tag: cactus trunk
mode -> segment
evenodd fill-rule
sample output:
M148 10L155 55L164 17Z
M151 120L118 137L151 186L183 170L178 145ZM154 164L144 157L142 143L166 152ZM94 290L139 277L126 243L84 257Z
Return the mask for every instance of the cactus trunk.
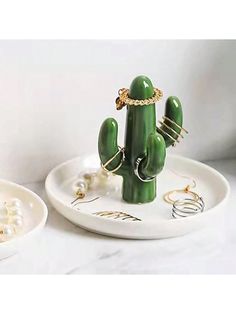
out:
M135 163L138 157L145 157L147 150L147 140L149 135L156 132L156 123L155 104L150 105L134 107L136 106L127 106L126 132L125 139L125 158L129 167L128 167L131 171L128 176L124 176L123 185L123 199L128 202L133 203L144 203L149 202L155 199L156 195L156 179L150 182L142 182L134 175L133 170L135 166ZM130 97L133 98L135 97L135 91L131 85ZM147 98L152 96L153 95L148 95Z
M127 109L126 128L124 153L126 158L122 161L122 153L118 154L107 167L108 171L114 169L122 162L122 167L114 173L123 177L123 187L122 194L123 198L126 202L134 204L152 202L156 196L156 175L163 169L166 153L166 144L168 147L171 143L168 138L164 138L164 135L161 129L159 134L156 130L156 119L155 104L149 104L147 105L127 105ZM100 130L98 144L99 153L101 161L104 164L117 153L118 149L117 140L118 126L116 121L112 118L108 118L104 122ZM140 76L134 79L129 90L129 97L133 99L142 100L147 99L153 96L154 90L151 82L146 76ZM170 100L167 106L171 108L170 112L174 121L178 118L182 126L182 112L181 103L177 109L175 103L173 111L173 102ZM139 174L140 178L136 175L134 171L138 157L142 159L139 165ZM150 177L155 179L146 182L141 181L146 180Z
M124 200L129 203L138 204L150 202L154 200L156 196L156 179L150 182L145 182L145 183L141 181L132 173L128 175L123 176L123 181L122 194L123 200Z

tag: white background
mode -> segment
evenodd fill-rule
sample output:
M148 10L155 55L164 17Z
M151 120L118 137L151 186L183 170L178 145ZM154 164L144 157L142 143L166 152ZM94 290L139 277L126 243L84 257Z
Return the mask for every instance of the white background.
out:
M7 41L1 40L0 46L0 176L20 183L43 180L51 168L63 161L83 153L97 151L97 138L100 125L106 117L113 116L118 120L120 129L120 144L123 145L125 118L126 110L116 111L114 102L119 88L128 87L135 76L145 74L151 78L154 85L163 90L164 94L163 100L157 103L157 114L159 119L163 113L165 100L170 95L176 95L182 100L184 112L184 126L191 132L179 145L170 151L201 160L210 160L236 157L235 130L236 99L234 95L236 88L236 65L235 61L236 45L235 41L149 40L125 40L121 41L109 40L85 40Z

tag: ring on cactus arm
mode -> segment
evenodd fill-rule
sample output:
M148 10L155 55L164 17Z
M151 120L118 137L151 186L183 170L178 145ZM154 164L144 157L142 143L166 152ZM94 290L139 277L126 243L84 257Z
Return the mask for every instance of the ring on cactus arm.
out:
M140 180L143 182L149 182L153 181L156 177L157 176L149 177L148 177L144 179L140 176L139 171L140 162L144 159L142 158L139 157L139 159L138 157L135 163L135 167L134 172L135 174L138 178Z
M113 173L119 170L122 165L122 164L124 160L124 148L121 148L119 145L118 147L118 151L104 164L101 163L101 166L106 172ZM118 166L115 168L111 170L108 170L107 167L120 153L122 153L122 157L120 162Z
M123 88L118 91L119 96L116 100L116 108L117 110L121 110L124 106L128 105L141 106L153 104L158 101L160 100L163 95L162 91L157 88L154 88L154 92L153 96L143 100L129 98L129 89Z
M188 134L188 131L184 128L177 124L176 122L165 116L162 117L163 120L159 122L161 126L167 129L166 131L160 128L157 130L160 131L165 135L169 137L170 139L174 141L173 146L175 146L176 142L179 143L179 137L184 138L183 134L181 132L186 132L184 133ZM164 122L167 121L171 124L179 129L180 131L180 133L177 132L174 128L169 125L168 125ZM176 138L172 137L175 135L178 137ZM172 136L168 131L172 132Z

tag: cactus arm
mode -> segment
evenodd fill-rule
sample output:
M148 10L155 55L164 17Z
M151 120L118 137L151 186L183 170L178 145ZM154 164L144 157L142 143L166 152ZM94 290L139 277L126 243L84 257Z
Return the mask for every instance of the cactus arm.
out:
M144 177L152 177L158 175L162 170L163 169L166 155L166 147L164 138L160 134L156 133L152 133L148 136L147 143L147 152L146 156L141 163L140 167L141 173Z
M101 162L104 164L117 153L118 149L117 141L118 129L118 125L116 120L112 118L107 118L103 123L100 129L98 141L98 149ZM115 169L120 163L122 158L122 154L120 153L106 168L109 170ZM116 174L120 174L121 170L121 167L116 173Z
M172 120L176 123L181 127L182 127L183 121L183 115L182 108L180 100L176 97L172 96L167 99L166 103L165 112L165 116ZM157 132L159 132L163 137L165 141L166 145L166 147L168 147L174 144L174 140L173 140L165 134L162 130L169 134L174 138L177 139L178 136L173 132L165 126L160 126L162 127L157 128ZM182 130L170 122L168 120L164 119L164 123L175 130L179 135L181 131Z

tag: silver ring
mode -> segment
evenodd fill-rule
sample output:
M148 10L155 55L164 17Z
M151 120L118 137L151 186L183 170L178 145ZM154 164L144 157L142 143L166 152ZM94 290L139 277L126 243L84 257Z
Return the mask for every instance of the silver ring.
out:
M136 176L137 176L140 181L145 182L149 182L153 181L156 177L157 176L149 177L148 177L145 179L142 178L139 173L139 169L140 163L143 159L143 158L138 157L135 163L135 167L134 172Z
M204 201L203 200L201 196L198 200L188 199L188 198L180 200L175 201L172 208L172 217L175 218L182 218L189 217L195 215L204 211L205 205Z

